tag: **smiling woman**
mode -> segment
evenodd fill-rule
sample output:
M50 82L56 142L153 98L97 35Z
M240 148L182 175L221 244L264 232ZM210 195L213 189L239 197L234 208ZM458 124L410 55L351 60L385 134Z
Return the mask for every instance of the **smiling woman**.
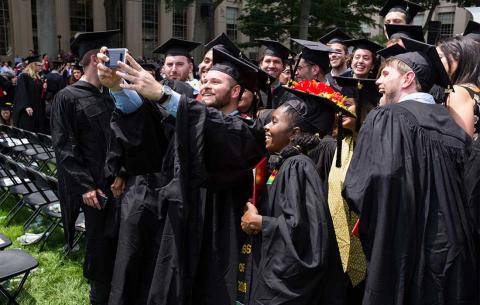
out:
M326 118L334 113L323 97L298 91L304 101L294 100L287 101L273 112L271 123L265 126L265 140L267 149L272 155L269 161L272 172L257 208L248 202L242 221L242 228L246 233L254 235L251 265L246 270L253 268L253 274L247 277L247 282L241 287L246 299L241 302L247 304L285 304L293 302L298 305L315 304L343 304L345 288L343 274L334 235L332 223L324 195L322 191L320 178L313 162L306 154L320 142L320 135L332 128L325 125Z
M352 55L352 61L351 66L354 78L369 78L369 76L374 76L375 72L376 56L375 57L376 52L382 49L382 47L376 43L365 39L354 39L354 40L345 41L349 46L353 46L354 48Z

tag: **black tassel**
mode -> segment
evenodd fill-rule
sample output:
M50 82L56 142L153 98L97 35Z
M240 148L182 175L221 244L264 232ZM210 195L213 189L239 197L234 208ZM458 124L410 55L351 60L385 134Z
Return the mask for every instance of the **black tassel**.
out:
M337 128L337 150L336 167L339 168L340 168L342 163L341 162L342 143L344 131L343 128L343 116L341 113L338 117Z
M299 64L300 61L302 57L302 53L299 53L298 58L296 62L293 70L291 75L291 79L294 80L295 80L296 71L297 71Z
M356 116L356 120L355 129L357 133L358 133L361 127L362 122L361 119L362 110L363 98L363 85L359 82L358 81L357 88L357 97L355 101L356 107L356 112L355 110Z

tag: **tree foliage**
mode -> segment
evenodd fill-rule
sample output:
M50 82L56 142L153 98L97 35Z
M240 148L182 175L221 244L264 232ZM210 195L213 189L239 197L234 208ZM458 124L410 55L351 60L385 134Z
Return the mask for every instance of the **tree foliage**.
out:
M246 9L240 18L240 30L247 35L255 37L269 37L273 39L278 39L284 37L298 37L300 26L300 22L299 18L300 14L301 0L285 0L273 2L266 0L249 0L246 4ZM337 26L353 34L361 33L361 24L374 24L369 14L375 14L383 2L383 0L311 0L310 17L308 21L309 27L309 39L315 39L321 36L327 29Z
M308 25L308 38L313 40L318 38L328 30L334 27L339 27L343 30L353 35L361 35L362 31L362 25L376 26L372 18L384 4L386 0L310 0L311 4ZM290 37L299 37L300 31L302 24L300 20L300 11L302 0L283 0L274 2L269 0L248 0L246 3L246 8L240 18L240 31L251 37L268 37L274 39L278 39ZM439 0L414 1L421 5L427 10L436 8L439 4ZM480 0L461 0L451 2L460 6L470 6L479 4ZM431 20L431 15L427 15L426 23Z

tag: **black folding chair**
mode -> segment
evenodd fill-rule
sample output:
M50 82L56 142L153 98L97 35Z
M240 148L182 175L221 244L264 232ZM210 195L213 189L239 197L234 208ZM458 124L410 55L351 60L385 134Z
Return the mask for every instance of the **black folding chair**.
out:
M0 293L4 295L8 300L7 305L12 304L18 305L16 299L21 291L31 271L38 266L38 262L31 255L24 251L16 249L0 251L0 284L3 283L18 276L23 275L20 283L17 288L12 292L10 292L1 284L0 285Z
M31 131L23 130L23 134L28 141L31 146L31 148L24 151L23 154L29 157L30 161L29 166L30 166L35 162L37 163L37 167L39 171L43 171L47 166L47 162L50 158L40 141L37 134Z
M11 177L15 175L15 173L9 172L6 165L6 159L4 159L8 157L0 153L0 191L1 189L2 193L0 196L0 206L2 205L9 196L11 194L7 191L9 190L9 186L15 184L15 179L11 180L10 176Z
M34 147L30 144L24 133L24 130L16 127L11 126L10 129L11 129L9 134L12 142L15 145L11 148L13 152L12 157L17 161L21 161L27 163L31 162L31 158L27 155L23 153Z
M34 169L25 166L26 174L30 180L34 182L39 191L37 193L31 194L24 196L23 201L32 208L34 212L29 218L24 225L24 229L27 230L30 225L40 214L44 209L43 208L47 206L55 203L59 203L58 197L55 193L51 188L51 185L46 175Z
M46 162L54 165L54 169L48 168L49 171L52 176L56 173L56 160L55 153L53 147L52 140L50 135L43 134L41 133L37 133L37 135L39 142L42 146L49 158Z
M48 239L52 234L61 224L61 212L59 202L57 195L58 191L58 182L56 178L45 174L31 168L27 168L28 175L33 182L34 180L36 185L39 189L39 193L42 195L41 200L42 204L38 204L40 200L37 201L37 209L27 221L25 225L25 230L27 230L29 226L37 216L42 215L49 219L50 223L46 230L43 234L39 241L41 241L40 251L42 250Z
M85 217L83 212L81 212L77 218L77 219L75 223L75 235L73 243L71 247L67 244L65 248L65 255L63 256L68 256L71 252L78 244L83 237L85 236L86 230L85 221Z
M0 206L5 202L8 197L13 196L17 200L17 204L22 200L23 196L37 192L38 190L34 183L30 181L24 171L17 169L20 165L10 157L0 154L0 166L4 169L7 178L3 180L3 182L7 181L8 182L12 181L13 183L6 187L6 192L0 198ZM16 172L25 174L19 177ZM0 185L3 183L0 181Z
M17 181L21 183L22 189L26 191L22 194L19 194L19 200L9 212L7 216L6 224L9 224L21 210L25 206L31 209L33 213L27 220L24 227L27 227L38 213L38 209L51 202L46 189L38 186L34 179L34 175L30 173L31 169L27 167L23 164L8 158L6 160L7 166L17 174ZM20 185L15 185L20 189Z
M2 251L6 248L10 246L12 244L12 240L11 242L10 238L3 234L0 234L0 251Z
M18 145L14 139L12 137L12 127L8 125L0 124L0 142L1 150L0 148L1 153L7 154L10 155L14 153L13 148L13 147Z

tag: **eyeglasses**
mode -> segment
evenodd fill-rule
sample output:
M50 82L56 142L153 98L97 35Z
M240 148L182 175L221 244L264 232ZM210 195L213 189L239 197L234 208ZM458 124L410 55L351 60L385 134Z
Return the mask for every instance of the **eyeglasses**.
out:
M297 71L300 71L307 67L312 66L312 64L308 64L306 65L300 66L299 64L297 67Z

